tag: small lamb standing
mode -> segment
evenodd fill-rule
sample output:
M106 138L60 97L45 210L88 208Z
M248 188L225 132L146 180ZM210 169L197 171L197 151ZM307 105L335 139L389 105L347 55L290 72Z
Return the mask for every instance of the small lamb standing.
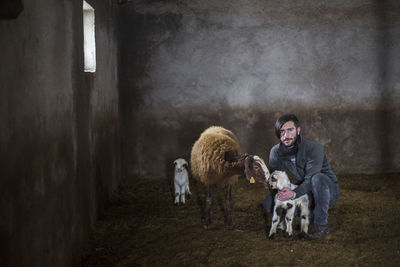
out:
M180 203L185 204L185 195L187 195L189 199L191 195L191 193L189 187L189 177L187 169L188 165L187 161L181 158L179 158L174 161L175 169L174 181L175 195L175 199L174 203L175 205L179 205Z
M280 223L279 209L286 210L285 220L286 224L286 231L288 236L292 236L293 234L292 224L296 207L300 207L301 211L301 232L307 235L309 223L309 200L307 194L293 200L281 201L278 198L278 193L275 196L275 202L272 220L272 223L269 234L269 239L273 239L277 231L277 227ZM268 182L271 189L276 189L281 190L285 187L288 187L293 190L298 186L293 184L292 184L289 179L286 173L282 171L274 171L271 175Z

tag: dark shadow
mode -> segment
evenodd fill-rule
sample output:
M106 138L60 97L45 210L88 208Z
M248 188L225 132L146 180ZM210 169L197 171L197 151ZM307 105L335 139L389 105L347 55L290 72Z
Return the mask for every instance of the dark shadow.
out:
M1 0L0 3L0 19L10 20L13 19L17 19L17 18L21 13L24 9L24 6L22 0Z
M378 165L382 171L393 169L393 157L392 150L390 146L390 140L392 140L392 128L390 116L390 112L392 112L391 94L389 89L390 61L391 48L393 40L390 31L390 23L388 14L390 6L388 0L376 0L375 4L377 35L378 36L377 43L377 51L378 59L377 63L379 72L378 77L379 84L378 89L380 92L380 99L377 109L379 120L376 131L377 142L379 142L381 152L380 161Z
M141 140L141 134L146 125L143 125L143 118L140 117L140 111L149 106L145 98L153 89L151 78L149 73L151 68L151 57L158 45L164 41L161 37L166 30L175 29L179 29L181 17L173 14L165 13L157 15L144 12L141 13L136 10L134 5L126 4L128 5L120 5L119 28L120 40L119 55L120 59L119 68L119 89L121 134L122 172L123 178L130 174L135 163L140 162L144 156L134 152L141 150L137 148ZM154 39L158 36L159 40L154 45ZM119 1L119 3L124 3L130 1Z

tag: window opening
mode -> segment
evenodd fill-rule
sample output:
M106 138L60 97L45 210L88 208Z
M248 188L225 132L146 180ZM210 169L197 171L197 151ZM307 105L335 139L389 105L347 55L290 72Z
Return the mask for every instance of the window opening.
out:
M96 54L95 31L95 13L93 7L85 1L83 1L83 15L84 37L84 68L85 72L96 72Z

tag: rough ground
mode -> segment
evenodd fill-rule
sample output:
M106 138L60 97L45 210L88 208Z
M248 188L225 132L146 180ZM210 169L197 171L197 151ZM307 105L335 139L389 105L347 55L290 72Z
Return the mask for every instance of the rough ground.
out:
M339 179L341 195L339 200L330 211L329 232L322 240L310 240L294 238L288 239L281 232L272 241L267 238L266 233L271 223L270 216L266 216L259 205L267 193L260 185L250 184L244 179L240 179L233 192L235 206L233 215L234 225L232 231L224 227L223 193L217 195L217 204L214 208L211 227L206 231L201 224L202 209L204 201L204 191L202 185L195 180L191 180L192 197L185 206L173 206L173 187L171 181L165 179L161 180L138 179L124 182L113 196L109 206L96 225L91 244L82 257L82 266L274 266L308 266L312 265L347 266L399 266L400 258L400 210L399 206L400 192L400 173L394 174L362 175L340 175Z

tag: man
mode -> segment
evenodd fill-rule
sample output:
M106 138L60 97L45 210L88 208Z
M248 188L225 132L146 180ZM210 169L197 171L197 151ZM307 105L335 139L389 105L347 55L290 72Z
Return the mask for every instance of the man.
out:
M308 234L312 238L321 238L328 232L328 208L337 202L339 195L339 187L337 178L332 171L328 162L322 145L305 138L300 135L301 130L297 117L293 114L284 114L275 122L275 134L280 139L280 143L274 146L270 152L269 163L271 173L276 170L283 170L296 179L299 185L296 189L292 190L286 187L278 192L273 192L264 200L263 205L267 212L273 213L274 198L276 193L278 194L278 199L282 201L297 198L308 193L314 204L314 209L309 211L313 216Z

